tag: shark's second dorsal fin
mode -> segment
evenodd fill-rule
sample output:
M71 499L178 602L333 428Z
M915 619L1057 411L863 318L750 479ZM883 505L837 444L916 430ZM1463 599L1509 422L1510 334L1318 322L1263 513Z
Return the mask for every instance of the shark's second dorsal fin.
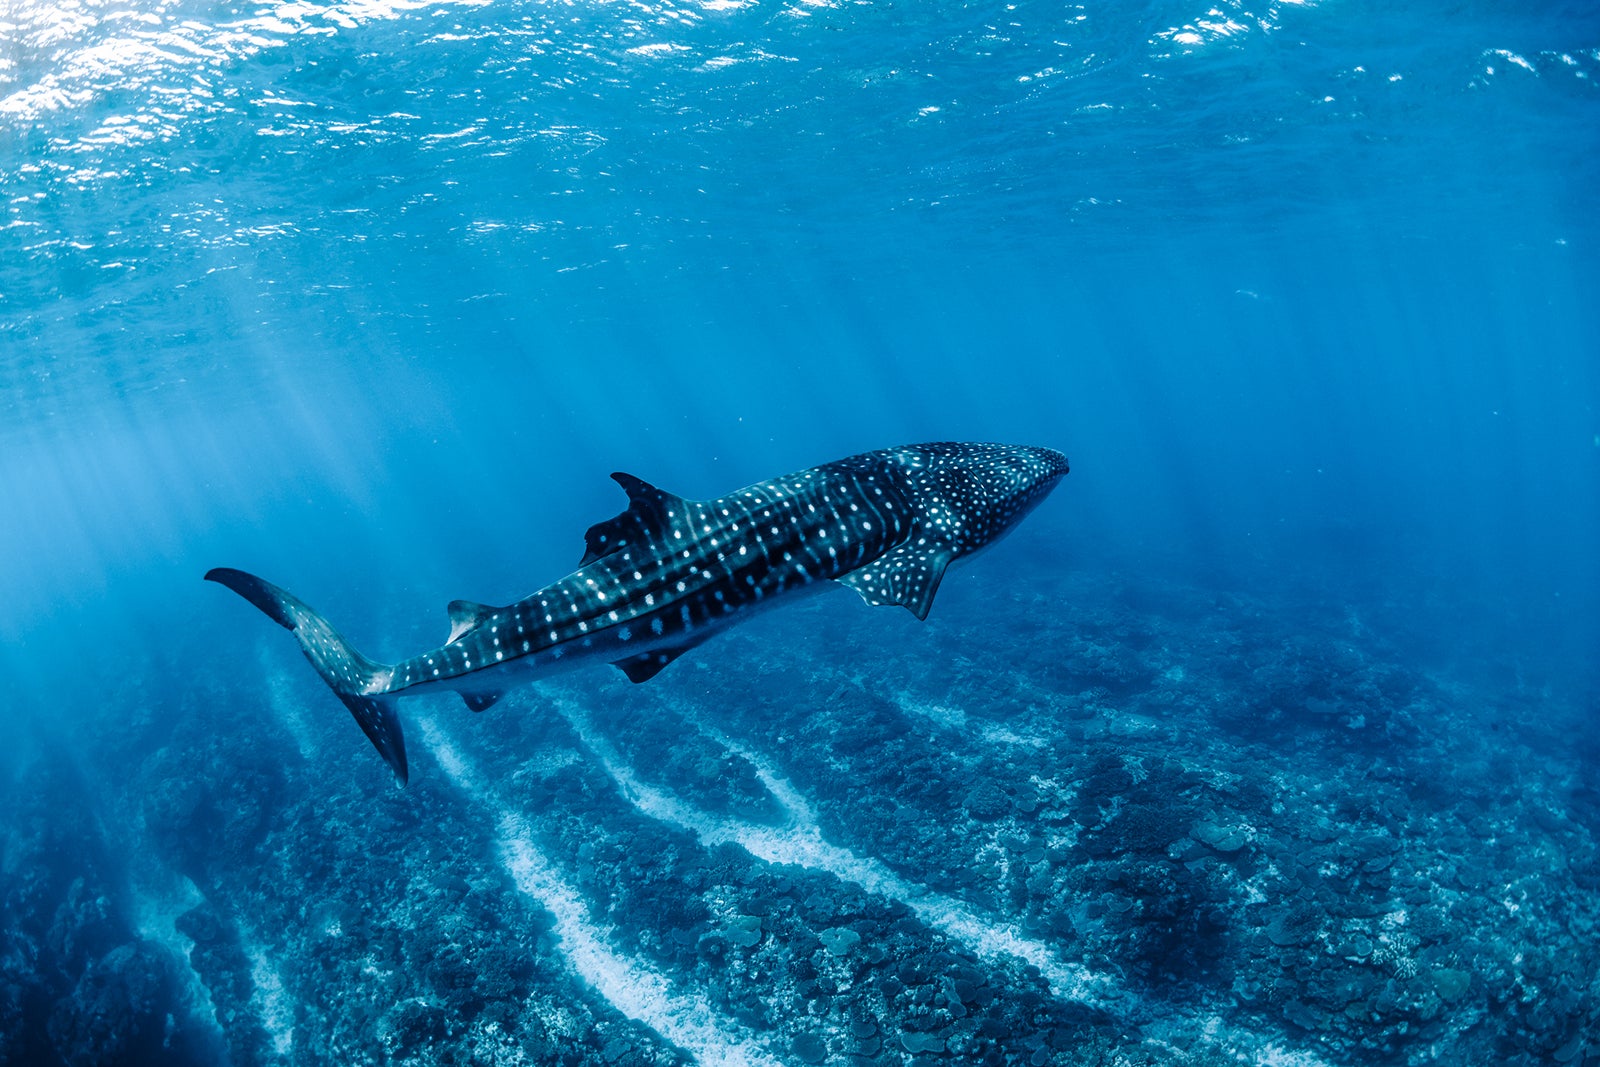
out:
M615 471L611 476L629 496L629 507L614 518L593 525L585 534L586 552L579 565L585 566L632 543L646 540L665 529L671 520L670 512L683 507L682 499L630 474Z
M945 571L955 556L949 546L917 539L889 551L879 558L835 579L840 583L854 589L870 605L900 604L916 615L919 620L925 620Z
M479 625L490 616L495 613L496 609L482 604L461 600L451 601L447 608L451 624L451 630L446 642L447 644L456 640Z

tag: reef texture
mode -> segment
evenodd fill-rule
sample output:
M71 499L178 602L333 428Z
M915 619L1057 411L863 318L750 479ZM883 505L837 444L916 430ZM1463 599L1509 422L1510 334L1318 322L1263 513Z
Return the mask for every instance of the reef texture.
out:
M44 744L6 781L0 953L0 1062L11 1064L542 1064L632 1067L679 1064L1016 1065L1493 1063L1600 1066L1600 797L1592 714L1525 688L1469 683L1417 663L1338 604L1274 601L1101 575L1022 585L979 569L951 577L927 625L836 596L755 621L640 686L589 673L520 692L480 717L443 698L406 702L413 785L398 791L339 705L271 633L260 663L130 683L71 753Z

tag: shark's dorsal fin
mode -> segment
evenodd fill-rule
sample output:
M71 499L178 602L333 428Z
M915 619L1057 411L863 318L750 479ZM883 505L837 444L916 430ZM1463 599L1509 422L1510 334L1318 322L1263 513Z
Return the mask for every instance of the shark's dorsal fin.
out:
M671 520L669 513L684 505L682 499L630 474L615 471L611 476L629 496L629 507L616 517L594 525L585 533L586 551L579 565L585 566L632 543L646 540L666 527Z
M447 608L451 624L451 630L446 642L447 644L456 640L479 625L497 610L483 604L462 600L451 601Z
M496 692L463 693L462 697L467 707L474 712L481 712L489 708L504 696L504 692Z
M869 605L899 604L907 608L921 620L925 620L945 571L955 555L949 547L919 538L889 551L879 558L837 578L838 582L855 590Z

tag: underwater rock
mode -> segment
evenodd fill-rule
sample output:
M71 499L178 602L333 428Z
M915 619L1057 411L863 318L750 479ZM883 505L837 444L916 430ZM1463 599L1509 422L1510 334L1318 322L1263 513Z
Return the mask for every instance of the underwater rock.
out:
M1083 845L1092 857L1103 858L1130 853L1163 853L1170 844L1187 834L1192 814L1186 810L1159 804L1126 804L1105 827L1083 835Z
M401 1059L412 1058L432 1044L445 1039L447 1032L447 1014L442 1008L418 998L411 998L391 1008L384 1016L378 1027L386 1046Z
M1267 925L1266 933L1272 943L1281 947L1290 947L1308 944L1317 937L1321 924L1321 913L1315 908L1305 905L1298 905L1291 908L1278 909Z
M209 945L222 935L222 928L215 908L209 900L201 903L179 915L174 922L175 928L201 946Z
M60 966L72 972L78 971L90 961L112 948L120 936L119 924L113 916L110 898L80 877L73 880L67 891L66 898L57 909L48 936L48 947Z
M168 960L154 948L140 942L117 947L87 968L69 997L58 1000L51 1012L47 1029L55 1051L70 1067L110 1067L114 1065L159 1062L171 1000L171 978Z
M969 791L963 801L963 806L967 813L980 822L992 822L1012 813L1014 806L1013 800L994 782L985 780Z
M1430 972L1429 977L1436 992L1443 1001L1453 1003L1465 995L1471 985L1471 976L1468 972L1451 968L1441 967Z
M1290 1000L1283 1005L1282 1012L1285 1019L1304 1030L1320 1030L1327 1024L1327 1016L1309 1005L1300 1000Z
M1203 821L1195 824L1191 832L1195 838L1217 852L1225 854L1229 854L1239 851L1248 843L1250 837L1241 829L1207 821Z
M762 920L760 916L746 915L734 915L722 929L724 936L733 944L742 948L749 948L758 944L762 937Z
M820 1036L813 1033L802 1033L795 1036L790 1044L794 1053L804 1064L821 1064L827 1057L827 1048L825 1042Z
M861 936L853 930L844 927L820 931L817 935L832 956L839 957L846 956L861 940Z
M1565 1065L1574 1062L1583 1051L1585 1043L1581 1035L1575 1036L1551 1051L1551 1057L1554 1062Z
M1363 960L1372 955L1375 946L1369 937L1360 934L1356 934L1339 943L1336 949L1337 954L1350 959Z
M900 1042L906 1052L914 1055L920 1053L930 1053L941 1054L946 1051L946 1045L944 1039L935 1034L905 1031L900 1034Z

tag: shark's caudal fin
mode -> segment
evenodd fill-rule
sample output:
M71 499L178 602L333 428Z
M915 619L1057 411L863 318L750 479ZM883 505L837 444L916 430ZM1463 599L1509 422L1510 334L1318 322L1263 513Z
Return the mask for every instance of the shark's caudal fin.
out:
M320 614L284 590L250 574L229 567L210 570L204 579L220 583L238 593L282 626L294 632L308 660L353 714L358 724L393 770L401 786L406 783L408 774L403 735L393 699L381 695L380 676L388 674L388 667L372 662L350 647Z

